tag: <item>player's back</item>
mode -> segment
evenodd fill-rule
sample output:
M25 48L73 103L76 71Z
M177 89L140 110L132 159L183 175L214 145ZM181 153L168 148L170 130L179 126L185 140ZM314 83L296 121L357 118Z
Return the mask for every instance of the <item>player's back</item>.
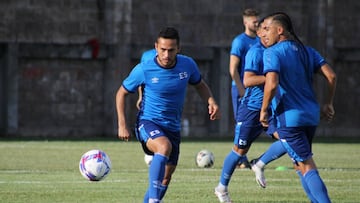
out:
M312 53L307 53L301 45L293 41L288 40L277 43L264 51L264 68L265 72L276 71L279 75L279 87L273 101L273 105L275 112L279 117L280 125L288 127L306 126L313 125L318 125L319 121L319 106L316 100L316 97L312 87L312 81L314 72L319 66L314 63L314 58Z

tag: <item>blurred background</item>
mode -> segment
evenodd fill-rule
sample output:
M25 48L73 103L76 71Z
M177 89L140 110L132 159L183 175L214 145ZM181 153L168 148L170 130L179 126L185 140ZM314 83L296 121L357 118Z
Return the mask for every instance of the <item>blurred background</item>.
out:
M74 138L117 137L117 124L115 106L115 94L122 81L139 61L142 52L153 47L156 36L162 26L175 26L180 32L182 53L193 57L199 65L203 77L209 84L221 108L223 119L213 122L209 121L206 106L192 87L189 87L183 115L184 131L182 135L192 137L232 137L234 122L230 97L229 52L232 39L243 31L242 13L245 8L255 8L261 12L261 16L278 11L288 12L293 21L295 31L304 43L317 49L334 69L338 76L338 87L335 100L336 120L330 124L322 122L317 131L319 137L359 137L360 133L360 90L358 86L360 78L359 66L360 62L360 14L360 1L356 0L226 0L222 1L214 0L69 0L0 0L0 137ZM127 113L130 126L134 123L137 111L135 105L137 94L128 97ZM318 94L319 102L323 101L327 94L324 78L316 77L314 86Z

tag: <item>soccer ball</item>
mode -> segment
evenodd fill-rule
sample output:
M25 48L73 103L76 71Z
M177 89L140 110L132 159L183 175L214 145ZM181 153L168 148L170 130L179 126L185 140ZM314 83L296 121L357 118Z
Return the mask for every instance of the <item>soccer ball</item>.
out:
M196 165L197 166L201 168L209 168L213 166L215 159L215 158L212 152L208 150L204 149L205 150L202 150L197 153L195 161Z
M153 155L151 155L145 154L144 156L144 160L148 167L149 166L150 166L151 163L153 158Z
M104 152L100 150L95 149L87 152L83 154L80 160L79 165L79 169L82 176L88 180L93 181L99 181L103 179L110 173L111 169L111 162L109 156Z

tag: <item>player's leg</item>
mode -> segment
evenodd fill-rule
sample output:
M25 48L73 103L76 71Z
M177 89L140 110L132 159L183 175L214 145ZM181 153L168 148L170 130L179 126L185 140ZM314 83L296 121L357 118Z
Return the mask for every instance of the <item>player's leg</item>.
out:
M286 149L284 148L279 140L278 140L274 142L273 142L264 154L263 154L257 159L255 159L250 162L251 166L251 168L254 172L256 177L256 180L259 185L264 188L266 187L266 182L264 174L264 169L267 164L279 158L285 154L286 153Z
M220 178L219 184L215 189L215 193L218 198L221 202L230 202L230 199L228 195L228 186L235 168L239 161L246 159L246 155L250 147L252 142L259 136L262 131L262 125L253 125L259 123L258 113L255 111L248 110L246 106L241 106L239 111L243 117L238 119L238 121L235 127L235 131L234 144L233 148L224 160L223 167Z
M247 143L242 136L243 135L247 133L244 133L250 130L243 127L243 122L238 122L235 127L234 145L232 149L229 153L225 158L223 163L223 167L220 175L220 179L218 184L215 188L215 194L218 198L220 202L231 202L230 198L228 194L228 186L231 179L233 173L237 165L241 160L247 158L243 155L246 155L246 153L240 154L238 145L243 144L247 144Z
M270 146L259 158L251 160L250 162L251 168L254 172L255 173L256 181L261 187L265 188L266 186L266 182L264 174L264 170L266 165L271 162L279 158L285 154L286 150L282 145L280 141L274 141ZM266 130L266 134L273 139L279 140L279 136L277 132L276 133L277 125L275 117L271 116L269 119L269 126ZM270 113L268 114L272 114L274 113Z
M319 203L313 196L311 193L310 189L308 188L310 187L308 187L303 175L302 175L300 170L296 168L298 167L295 164L295 168L296 172L298 175L300 179L300 181L305 192L308 198L310 199L311 203Z
M172 150L170 154L169 159L166 165L165 170L165 174L162 183L160 187L160 197L161 201L163 199L165 195L169 185L171 181L172 175L175 172L177 164L178 164L180 149L180 137L181 137L179 132L166 132L167 134L167 136L171 142L172 146Z
M316 127L302 127L298 128L291 128L279 129L278 133L281 139L283 145L286 149L288 153L292 158L303 176L305 185L304 190L307 193L308 197L312 197L318 202L326 203L331 202L327 192L326 186L319 175L316 165L312 157L311 142L314 135ZM306 185L309 190L310 191L306 191Z
M149 139L147 143L147 147L152 151L154 152L154 156L149 168L149 202L153 201L154 202L159 202L161 199L161 190L160 190L165 174L165 167L172 148L170 142L167 137L163 136L159 137L155 138L157 139Z
M148 193L145 194L144 201L145 201L147 194L149 195L149 202L160 202L160 187L162 183L165 173L165 167L169 158L170 154L172 150L172 144L166 136L165 132L161 128L155 124L149 121L140 121L139 125L137 138L143 143L147 143L143 148L146 153L150 152L154 153L153 159L149 167L149 182Z
M240 161L246 157L240 155L236 150L232 149L228 155L224 159L222 171L220 176L220 180L218 184L215 188L215 194L218 198L220 202L231 202L230 198L228 194L228 186L231 179L233 173L236 167L239 162ZM236 147L235 145L234 148Z
M232 99L233 112L235 121L238 120L239 116L243 116L240 114L242 113L237 111L239 111L239 107L241 103L241 97L240 97L238 89L236 85L232 85L231 93ZM242 169L246 168L250 168L250 165L246 154L238 163L236 167L237 168Z

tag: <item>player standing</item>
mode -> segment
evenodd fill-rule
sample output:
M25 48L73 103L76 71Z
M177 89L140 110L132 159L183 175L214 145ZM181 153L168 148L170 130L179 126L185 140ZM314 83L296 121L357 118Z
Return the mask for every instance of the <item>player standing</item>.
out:
M264 52L264 67L265 81L263 102L260 114L260 120L266 128L268 125L268 109L271 104L275 114L278 124L277 132L283 145L292 159L297 170L301 171L303 188L309 198L313 202L326 203L330 201L326 187L319 174L312 156L312 151L311 147L314 134L320 119L320 108L318 103L312 86L314 73L320 73L326 78L329 91L326 103L322 108L324 116L330 121L332 120L334 115L333 100L335 94L336 84L336 75L320 54L311 48L305 47L295 34L290 17L284 13L281 12L272 14L265 18L263 36L268 47Z
M228 192L228 186L237 163L247 158L246 155L251 146L252 142L264 131L264 129L259 120L260 111L262 103L263 93L263 88L265 80L263 73L263 53L265 49L263 38L261 38L259 42L250 48L245 57L244 78L245 93L238 108L237 124L235 128L234 145L231 152L225 157L219 183L215 190L215 194L218 198L220 202L231 202ZM279 142L275 142L276 147L280 147L276 150L271 151L273 157L281 157L286 151ZM264 174L260 171L260 176L255 177L261 187L266 187L265 179L261 175ZM266 133L274 138L275 130L275 123L268 128ZM260 37L262 30L262 21L260 21L257 33Z
M180 38L177 30L173 28L164 28L160 32L155 43L155 48L158 55L152 60L148 60L137 65L123 82L116 95L116 102L118 121L118 135L120 139L127 141L130 139L130 135L125 118L125 98L128 94L136 91L139 86L143 86L143 98L141 108L138 115L136 133L137 139L141 142L144 152L148 154L155 154L149 168L149 186L144 198L144 202L155 203L160 202L165 194L171 179L171 177L177 166L179 155L181 116L188 83L194 86L202 99L208 103L208 109L210 120L216 120L219 116L219 108L208 86L203 80L201 76L197 65L192 58L178 54L180 49Z
M233 40L231 45L230 56L229 70L232 81L231 91L232 99L233 113L235 121L236 121L238 114L238 107L240 103L241 98L244 94L245 90L243 83L243 79L245 59L246 54L250 47L259 42L259 40L256 34L256 29L258 21L259 16L259 12L254 9L244 9L243 16L243 22L245 30L244 32L236 36ZM239 163L239 168L249 167L248 158L244 159L244 164Z

